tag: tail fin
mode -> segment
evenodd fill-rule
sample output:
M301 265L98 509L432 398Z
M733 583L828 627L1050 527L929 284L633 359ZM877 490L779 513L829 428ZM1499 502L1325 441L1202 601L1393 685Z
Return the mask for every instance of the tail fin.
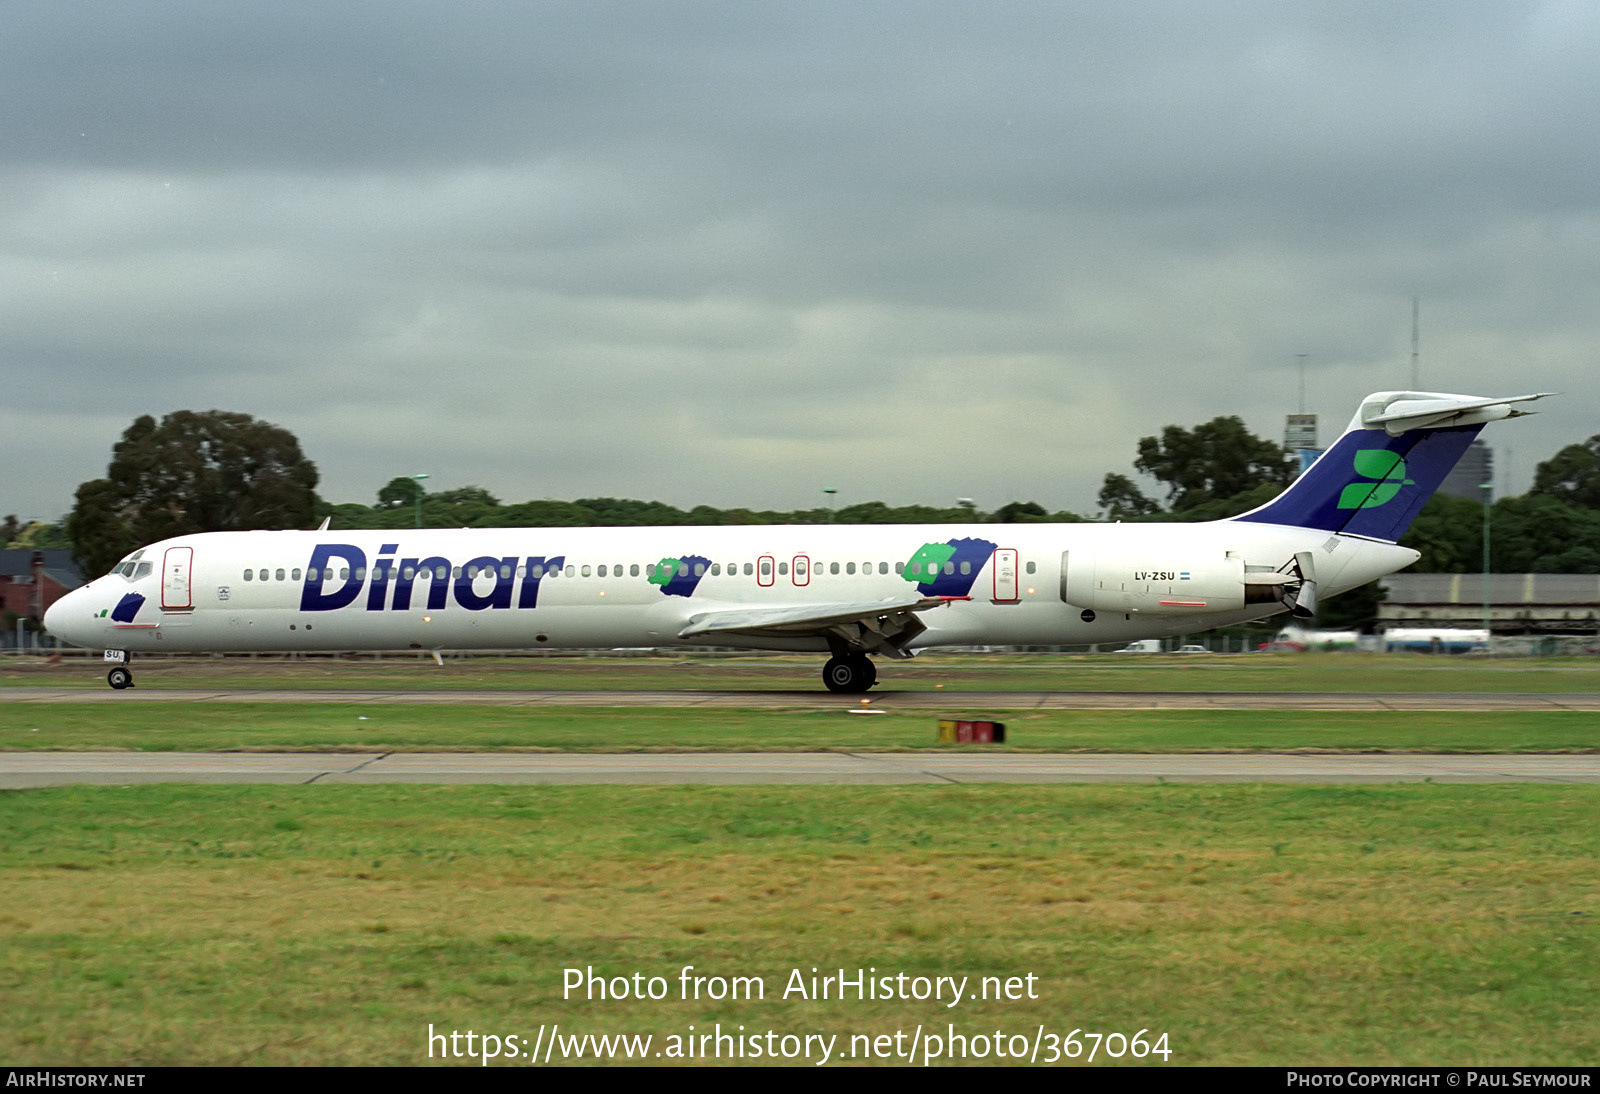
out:
M1487 422L1527 414L1509 405L1545 397L1546 393L1497 399L1423 392L1382 392L1366 397L1343 435L1299 479L1274 500L1232 520L1322 529L1393 542L1399 539Z

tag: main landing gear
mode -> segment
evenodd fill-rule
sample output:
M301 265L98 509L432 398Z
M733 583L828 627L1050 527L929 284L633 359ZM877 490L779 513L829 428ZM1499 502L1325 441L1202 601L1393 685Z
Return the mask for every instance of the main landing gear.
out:
M828 690L837 693L860 693L869 690L877 681L876 667L868 656L859 653L831 657L824 667L822 675Z

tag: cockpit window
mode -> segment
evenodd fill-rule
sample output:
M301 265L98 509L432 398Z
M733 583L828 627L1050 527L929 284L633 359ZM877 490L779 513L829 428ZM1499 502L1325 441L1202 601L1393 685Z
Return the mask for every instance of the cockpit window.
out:
M140 561L145 551L140 549L129 556L112 569L110 573L119 575L130 582L138 580L149 575L153 569L153 562Z

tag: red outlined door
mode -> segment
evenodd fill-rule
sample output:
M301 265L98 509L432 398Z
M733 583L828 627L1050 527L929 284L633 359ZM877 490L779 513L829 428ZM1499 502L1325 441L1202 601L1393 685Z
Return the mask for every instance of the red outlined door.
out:
M775 571L774 560L772 556L760 556L757 565L757 574L758 586L769 587L773 586L775 579Z
M793 558L792 580L795 586L803 587L809 585L810 571L809 557L804 555L798 555Z
M191 576L193 550L189 547L175 547L165 550L162 575L162 609L168 611L186 611L192 609Z
M993 599L997 601L1014 601L1018 599L1018 550L1008 548L997 548L993 554Z

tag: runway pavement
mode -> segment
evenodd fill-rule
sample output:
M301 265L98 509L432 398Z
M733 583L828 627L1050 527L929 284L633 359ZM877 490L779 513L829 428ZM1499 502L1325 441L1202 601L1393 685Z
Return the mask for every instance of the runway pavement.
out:
M1469 783L1497 782L1600 783L1600 754L1494 755L1106 754L927 752L903 753L820 752L812 753L527 754L523 753L234 753L0 752L0 788L151 783L380 783L843 784L1170 782L1380 783L1404 782Z
M407 704L440 705L741 708L752 709L839 709L864 705L880 709L942 709L957 705L970 710L1075 710L1140 709L1181 710L1504 711L1559 710L1600 711L1600 693L1471 693L1459 692L1365 693L1239 692L1071 692L924 690L913 691L875 690L866 696L837 695L818 690L796 691L731 690L701 691L545 690L422 690L155 688L132 689L15 687L0 689L0 703L138 703L142 702Z

